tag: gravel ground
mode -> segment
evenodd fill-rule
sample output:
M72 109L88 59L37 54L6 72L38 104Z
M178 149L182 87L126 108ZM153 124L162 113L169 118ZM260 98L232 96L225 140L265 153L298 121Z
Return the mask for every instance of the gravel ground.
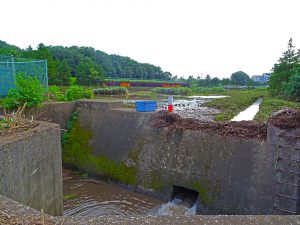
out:
M175 107L174 113L182 117L183 118L191 118L199 120L208 121L213 121L216 115L220 113L220 110L208 107L189 106L187 107Z

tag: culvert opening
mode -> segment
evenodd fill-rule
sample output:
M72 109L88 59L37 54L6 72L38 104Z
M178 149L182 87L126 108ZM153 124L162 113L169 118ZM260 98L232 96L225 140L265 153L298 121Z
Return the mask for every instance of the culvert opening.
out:
M189 208L193 207L198 200L199 194L200 193L194 190L179 186L173 185L173 188L171 196L170 201L178 200L180 201L180 205L183 205Z
M170 215L174 216L185 215L196 215L196 214L198 210L198 200L199 192L198 192L194 190L179 186L173 185L173 188L169 202L162 205L161 206L157 211L158 212L154 215Z

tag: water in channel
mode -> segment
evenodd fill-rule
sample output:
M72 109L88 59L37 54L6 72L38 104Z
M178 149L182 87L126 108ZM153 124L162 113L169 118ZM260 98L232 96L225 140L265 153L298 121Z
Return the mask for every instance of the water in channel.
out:
M262 98L257 99L252 105L245 110L241 112L236 116L231 120L233 121L238 121L249 120L253 120L255 116L259 110L259 107L262 102Z
M139 193L134 192L116 185L102 181L90 180L82 177L69 170L64 170L63 173L64 199L64 216L100 216L117 215L122 216L127 215L131 216L138 215L151 215L155 216L166 215L196 215L196 204L190 208L180 204L181 200L177 198L165 204L162 200Z
M64 170L64 178L63 182L64 190L64 215L67 216L77 215L86 216L121 215L143 215L147 214L155 208L157 208L164 202L160 200L143 194L134 192L110 183L85 179L68 170Z

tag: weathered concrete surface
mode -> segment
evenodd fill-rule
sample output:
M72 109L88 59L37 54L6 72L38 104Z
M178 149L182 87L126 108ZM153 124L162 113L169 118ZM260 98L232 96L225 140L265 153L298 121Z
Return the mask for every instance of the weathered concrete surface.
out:
M56 103L49 103L45 104L40 107L33 109L30 110L26 112L27 116L33 116L35 119L40 120L56 123L58 123L62 129L66 129L66 126L69 119L72 113L75 110L76 102L60 102Z
M242 225L265 224L275 225L290 224L300 224L300 216L257 216L252 215L240 216L229 216L223 215L209 216L205 215L197 216L162 216L158 217L150 216L140 216L120 217L116 216L102 217L85 217L81 216L73 217L54 217L45 215L45 219L49 219L56 224L63 224L72 225L76 224L87 225L110 225L114 224L131 225L140 225L144 224L163 225L171 224L178 225L186 224L190 225L209 225L230 224L237 225L244 224ZM19 223L28 224L33 218L41 218L41 212L21 204L6 197L0 195L0 216L3 211L6 215L18 217Z
M93 108L93 104L90 100L88 103L81 102L75 109L79 114L80 123L83 128L92 131L92 137L89 142L94 155L104 155L112 160L125 163L136 168L138 172L138 187L150 189L165 199L169 199L173 185L176 185L199 191L203 207L201 213L218 214L274 214L273 203L273 197L275 193L275 184L274 158L267 142L222 136L215 134L207 134L200 131L192 131L188 130L180 131L176 130L172 131L165 128L155 128L147 124L152 113L139 113L132 110L103 108L97 106Z
M275 161L276 181L274 197L274 207L278 214L284 214L288 213L295 214L299 214L300 212L299 192L300 188L300 128L295 128L283 129L269 124L268 129L268 139L270 143L270 147L273 153L274 161Z
M103 111L96 108L88 108L82 107L79 104L75 110L79 113L80 119L80 123L84 128L92 130L93 136L90 141L90 145L92 146L94 154L97 155L103 154L107 156L111 159L117 161L122 161L126 160L128 155L129 151L133 149L141 133L144 126L147 122L152 113L140 113L130 110L126 109L112 110L107 110Z
M215 134L208 134L197 131L183 130L185 131L171 131L167 129L161 129L145 126L143 132L136 145L141 147L135 147L140 150L138 164L140 185L146 187L155 187L166 196L170 196L172 185L180 186L199 191L202 202L206 207L202 208L202 213L225 214L274 214L273 207L274 179L274 171L272 165L272 156L267 143L254 140L239 139L231 137L225 137Z
M39 126L31 130L19 133L13 137L9 136L5 137L0 140L0 194L8 197L39 210L42 209L46 212L53 215L62 215L62 209L63 198L62 187L62 165L61 158L60 135L59 125L46 122L41 122Z
M119 108L120 102L91 101L78 101L72 110L79 112L79 119L82 127L92 132L92 138L88 141L95 155L103 155L114 161L123 162L130 167L134 167L138 171L137 183L138 187L151 190L159 194L166 199L170 197L172 185L177 185L199 191L202 205L201 213L226 214L278 214L274 209L274 197L277 191L275 166L276 157L270 145L273 139L269 137L269 141L261 141L230 137L225 137L212 133L208 134L197 131L186 130L182 131L151 127L147 123L152 113L139 113L132 110ZM54 115L61 118L61 113L64 114L64 109L57 107ZM66 115L64 119L55 119L66 125ZM69 107L68 116L72 111Z

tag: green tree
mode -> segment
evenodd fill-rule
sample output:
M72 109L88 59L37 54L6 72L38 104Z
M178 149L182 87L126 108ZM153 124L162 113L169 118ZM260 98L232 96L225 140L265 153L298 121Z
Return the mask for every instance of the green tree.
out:
M71 69L66 60L65 60L58 62L57 74L54 83L58 84L59 85L69 85L69 78L71 75Z
M270 87L270 93L273 95L282 95L284 91L284 84L286 84L289 80L293 72L299 65L298 66L299 60L299 50L298 53L295 51L295 47L292 42L292 38L289 39L287 52L286 50L277 62L273 67L273 72L271 75L269 83Z
M236 72L231 75L231 79L233 83L233 84L243 86L247 85L247 84L250 80L250 79L249 75L242 71L237 71L239 72Z
M298 67L293 73L288 82L284 84L284 93L286 96L293 97L300 97L300 67Z

